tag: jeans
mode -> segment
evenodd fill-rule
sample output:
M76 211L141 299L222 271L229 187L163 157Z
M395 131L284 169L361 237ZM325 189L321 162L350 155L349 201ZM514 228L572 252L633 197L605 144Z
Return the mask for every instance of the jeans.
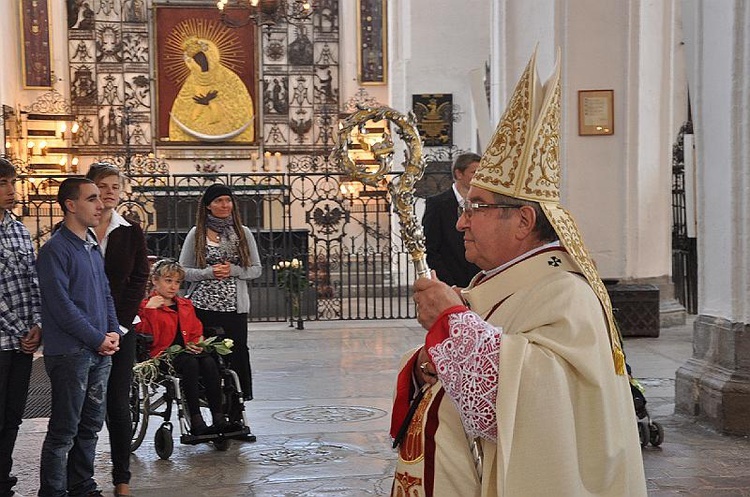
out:
M209 311L196 308L196 315L205 327L222 327L225 332L225 338L231 338L234 342L231 354L225 356L229 367L236 372L239 378L244 400L249 400L253 399L252 376L248 344L248 334L247 313Z
M84 349L74 354L51 356L45 356L45 365L52 387L51 415L41 453L39 497L84 496L98 488L94 479L94 462L98 433L102 428L105 416L107 383L111 367L111 357L101 356L92 350Z
M109 434L111 451L113 484L129 483L131 477L129 461L132 430L130 406L129 402L132 378L132 370L135 360L136 333L132 330L120 338L120 348L112 357L112 367L108 382L107 393L107 414L106 418Z
M33 355L14 351L0 351L0 497L5 497L12 494L12 488L16 483L16 478L10 476L13 461L12 454L21 422L26 403L32 364Z

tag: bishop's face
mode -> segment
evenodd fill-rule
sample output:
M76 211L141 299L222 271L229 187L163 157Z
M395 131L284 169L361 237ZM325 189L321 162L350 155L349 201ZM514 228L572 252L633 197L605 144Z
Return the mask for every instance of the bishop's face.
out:
M457 220L456 228L464 233L464 244L466 260L475 264L483 270L491 270L513 259L519 255L519 242L516 236L518 209L492 208L480 208L464 213ZM472 186L469 190L466 201L481 204L495 204L496 201L491 191Z

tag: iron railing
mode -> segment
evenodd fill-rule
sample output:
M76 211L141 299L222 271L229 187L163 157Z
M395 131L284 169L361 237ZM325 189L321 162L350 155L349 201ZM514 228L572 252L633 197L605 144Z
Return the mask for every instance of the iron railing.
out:
M262 276L252 282L250 319L256 321L290 320L290 299L277 286L272 266L282 260L301 259L313 285L302 297L303 318L309 320L340 320L413 318L417 314L410 295L415 273L408 254L403 246L386 190L366 187L352 195L343 195L341 185L348 179L342 173L285 171L236 174L208 173L184 174L153 173L128 175L118 210L127 217L138 221L145 230L150 255L161 257L178 257L186 234L193 225L199 197L208 185L218 181L230 185L236 197L243 221L255 234L264 267ZM48 238L52 228L63 216L55 200L57 187L68 175L33 175L18 176L19 201L14 211L31 231L38 249ZM428 173L426 181L441 188L451 183L444 172Z
M687 221L687 209L689 208L686 196L686 181L684 135L693 133L692 121L688 120L683 124L678 134L677 140L673 146L672 173L672 211L673 215L672 234L672 277L675 288L675 295L677 299L686 309L691 314L697 314L697 239L688 236Z

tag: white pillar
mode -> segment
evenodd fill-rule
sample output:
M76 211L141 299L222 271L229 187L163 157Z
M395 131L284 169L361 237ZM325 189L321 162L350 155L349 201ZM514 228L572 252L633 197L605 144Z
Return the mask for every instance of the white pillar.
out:
M750 418L746 415L750 402L750 264L750 145L747 140L750 135L750 5L743 1L723 2L720 9L714 2L684 1L686 28L692 35L687 40L693 114L697 163L698 257L698 317L695 322L693 356L677 373L676 390L676 410L706 419L722 432L744 435L750 434Z

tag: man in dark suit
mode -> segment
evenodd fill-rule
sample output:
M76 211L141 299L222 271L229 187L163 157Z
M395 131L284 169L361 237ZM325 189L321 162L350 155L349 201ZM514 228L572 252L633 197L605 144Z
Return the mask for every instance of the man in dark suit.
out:
M480 270L477 266L466 261L463 240L463 234L456 229L459 202L463 203L469 188L471 180L479 164L481 157L474 153L466 153L458 156L452 167L452 174L454 182L451 188L439 194L426 199L426 207L422 222L426 241L427 262L430 268L435 270L439 279L449 285L454 285L462 288L468 286L470 280Z

